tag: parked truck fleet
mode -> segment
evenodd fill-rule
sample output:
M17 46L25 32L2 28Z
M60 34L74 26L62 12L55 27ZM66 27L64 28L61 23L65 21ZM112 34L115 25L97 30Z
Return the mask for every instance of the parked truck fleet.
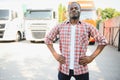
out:
M49 2L43 1L42 1L38 3L40 4L34 3L31 4L27 3L19 5L12 5L12 7L5 4L1 4L0 7L0 41L11 41L11 40L15 41L19 41L23 39L26 39L27 41L34 42L43 41L45 36L58 22L58 4L51 4L54 2L47 3ZM95 15L95 10L93 1L92 0L90 1L78 1L78 3L82 4L81 9L82 7L81 15L80 19L91 24L96 27L95 19L93 19ZM89 42L90 44L94 44L95 42L94 38L90 37ZM86 5L84 4L88 4L91 6ZM56 37L55 41L57 39ZM2 5L4 6L1 6Z

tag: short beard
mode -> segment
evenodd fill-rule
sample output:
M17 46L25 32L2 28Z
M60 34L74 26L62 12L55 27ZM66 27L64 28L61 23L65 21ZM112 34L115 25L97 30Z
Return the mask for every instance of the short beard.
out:
M70 18L75 20L80 18L76 16L72 16L74 17L72 17Z

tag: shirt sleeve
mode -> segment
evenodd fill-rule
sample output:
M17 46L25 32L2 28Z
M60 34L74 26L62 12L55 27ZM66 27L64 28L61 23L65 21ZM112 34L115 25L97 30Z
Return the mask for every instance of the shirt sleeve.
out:
M45 36L45 41L44 39L45 44L52 44L54 40L57 36L58 32L59 34L59 29L58 31L59 27L58 26L54 26L56 27L53 27L49 33Z
M98 45L107 45L108 43L106 39L98 30L98 29L91 25L89 25L90 33L90 35L94 38L97 43L98 41Z

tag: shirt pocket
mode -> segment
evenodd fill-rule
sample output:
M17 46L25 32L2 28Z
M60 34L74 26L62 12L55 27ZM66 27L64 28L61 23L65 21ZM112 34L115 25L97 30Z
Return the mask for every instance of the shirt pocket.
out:
M86 30L87 29L83 29L79 31L79 39L78 40L81 46L89 44L88 43L88 34Z

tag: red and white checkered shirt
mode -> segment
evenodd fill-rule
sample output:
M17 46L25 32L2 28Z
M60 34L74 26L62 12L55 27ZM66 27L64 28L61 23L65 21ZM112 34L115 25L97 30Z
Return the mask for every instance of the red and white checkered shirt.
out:
M90 33L92 37L93 36L100 46L101 45L106 45L107 43L106 38L105 40L104 36L101 35L96 28L89 24L84 22L81 22L79 21L76 26L75 37L76 38L75 41L75 52L74 57L75 55L74 66L74 75L78 75L83 74L88 72L88 67L87 65L85 66L79 64L79 61L80 57L86 56L87 47L89 42L88 41L89 37L88 36ZM70 29L71 23L68 21L65 22L56 26L51 30L49 34L46 35L45 39L45 43L48 44L52 44L54 39L58 34L59 36L59 41L60 51L62 55L66 58L65 64L60 64L59 69L59 70L65 74L69 75L69 71L70 59L70 43L71 39L70 41L71 37L71 27Z

